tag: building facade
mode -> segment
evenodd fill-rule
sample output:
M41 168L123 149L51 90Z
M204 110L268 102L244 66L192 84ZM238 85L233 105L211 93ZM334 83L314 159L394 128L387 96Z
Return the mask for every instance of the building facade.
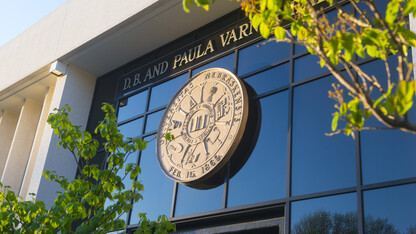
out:
M151 220L164 213L177 225L178 232L202 232L211 233L234 232L274 233L416 233L416 154L413 146L416 136L395 130L360 132L354 139L341 134L329 137L334 102L328 98L327 92L335 80L328 71L320 67L317 59L300 46L287 43L265 43L238 7L238 3L218 0L208 13L194 7L189 14L184 13L180 1L108 1L107 2L70 0L24 33L1 48L0 86L0 160L1 180L27 200L29 193L37 193L36 198L52 204L57 186L41 177L42 170L53 170L69 178L74 178L76 171L75 162L64 152L56 148L57 140L46 123L46 117L54 108L69 104L75 110L70 114L74 122L92 132L103 115L100 111L101 103L106 102L113 104L117 108L119 129L125 137L139 137L149 141L148 149L128 159L141 165L142 172L139 178L145 186L142 201L133 205L133 209L122 217L127 222L127 231L134 231L138 223L138 212L146 212ZM247 147L236 153L244 155L238 164L228 163L220 184L212 189L195 189L176 182L165 176L158 164L155 137L166 107L181 87L196 74L209 68L224 68L242 79L248 91L252 118L245 129L251 133L242 140ZM386 76L379 61L368 59L356 60L362 68L378 77ZM105 159L105 152L100 148L98 158ZM416 121L415 112L409 116ZM368 124L377 124L373 119Z

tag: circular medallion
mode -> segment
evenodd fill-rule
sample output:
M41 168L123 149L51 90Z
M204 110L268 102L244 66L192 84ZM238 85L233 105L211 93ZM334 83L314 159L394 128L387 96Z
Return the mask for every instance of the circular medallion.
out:
M160 123L156 147L158 160L163 172L170 178L180 183L197 188L204 188L204 182L214 176L219 172L230 159L240 143L246 126L248 114L248 98L246 89L242 81L229 71L219 68L214 68L200 72L187 82L175 95L167 107ZM174 135L174 140L170 141L165 140L166 132Z

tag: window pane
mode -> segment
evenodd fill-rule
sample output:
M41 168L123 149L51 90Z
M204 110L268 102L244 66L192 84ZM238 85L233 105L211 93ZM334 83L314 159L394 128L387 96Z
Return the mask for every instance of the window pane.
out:
M232 72L234 71L234 53L231 54L226 56L209 63L193 70L192 73L193 76L202 71L211 68L223 68L228 70Z
M245 79L246 82L252 86L255 90L257 94L259 94L275 89L279 88L285 85L288 85L289 81L289 62L284 64L276 67L261 73L255 75Z
M297 234L314 233L358 233L358 228L357 223L358 223L356 207L357 207L356 194L352 193L353 194L346 194L320 198L305 200L291 203L291 233Z
M120 126L119 127L120 133L124 135L124 139L126 139L128 137L133 137L131 138L138 136L142 134L143 122L143 118L139 118L139 119L129 122Z
M127 99L122 100L119 102L124 104L124 106L120 105L118 115L118 122L120 122L130 118L134 116L136 116L144 112L145 110L147 99L147 91L146 91L139 93Z
M150 104L149 105L149 110L166 105L168 104L175 94L185 83L188 79L188 75L187 73L178 77L166 82L152 88Z
M138 213L147 213L147 217L151 220L157 220L158 216L163 214L169 217L170 213L174 186L174 182L166 177L159 166L156 154L155 140L149 142L145 150L141 152L140 162L141 172L138 177L138 180L142 182L144 186L143 199L133 205L133 207L130 224L134 224L138 223Z
M261 99L261 105L262 117L261 126L262 126L257 144L250 157L243 167L230 181L229 185L228 206L230 207L247 204L271 200L285 197L286 193L286 173L288 117L288 101L287 92L283 92L266 98Z
M335 110L334 106L335 102L328 97L328 92L331 88L331 83L336 80L328 77L294 88L293 127L292 174L292 191L293 195L305 194L347 187L355 185L355 158L354 141L351 136L347 136L340 134L333 136L326 136L325 133L331 133L331 126L332 114Z
M242 75L253 71L271 64L280 60L288 58L290 53L290 43L277 43L273 41L265 44L266 45L261 45L264 41L260 42L250 46L239 51L238 75Z
M223 192L224 188L223 185L219 186L219 187L207 190L202 190L194 189L184 185L178 184L178 189L176 205L175 217L203 212L220 209L222 208L223 196Z
M294 59L294 82L300 81L307 78L313 77L322 73L328 71L325 67L321 68L319 63L319 59L317 56L309 54L309 55L304 56L296 59L295 61Z
M145 133L146 132L147 133L149 132L158 130L159 124L165 110L160 110L162 111L159 111L147 116L146 129Z
M366 191L364 193L364 211L365 229L366 233L416 233L416 184L408 184L410 185L399 186L374 190Z
M305 52L307 52L307 48L305 46L297 44L294 44L294 53L297 54Z
M125 161L123 169L119 170L116 174L118 176L122 178L124 178L125 174L125 169L127 164L130 163L137 163L138 161L138 153L136 152L133 153L125 156ZM130 172L125 178L123 181L125 188L123 191L129 190L131 189L132 181L130 178ZM121 215L120 218L121 219L125 220L127 225L127 216L128 212ZM107 207L115 203L109 200L108 199L105 203L105 207Z
M381 130L371 131L361 131L361 140L363 176L363 183L366 184L398 179L416 176L416 161L414 144L416 143L416 135L410 133L406 133L398 130Z

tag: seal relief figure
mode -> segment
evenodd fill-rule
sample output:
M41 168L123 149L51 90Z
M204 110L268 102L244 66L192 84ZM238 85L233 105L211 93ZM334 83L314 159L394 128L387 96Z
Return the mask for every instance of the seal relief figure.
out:
M163 116L159 126L156 147L158 160L163 172L171 179L194 188L205 188L212 187L205 183L220 172L234 154L242 138L247 122L249 105L247 92L243 82L228 70L217 68L202 71L186 82L176 94L168 105ZM169 132L175 139L167 142L164 137Z

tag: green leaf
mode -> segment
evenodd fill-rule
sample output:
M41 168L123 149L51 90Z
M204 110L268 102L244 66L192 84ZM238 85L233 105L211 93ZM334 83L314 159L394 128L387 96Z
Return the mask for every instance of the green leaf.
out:
M344 116L347 114L348 108L347 103L342 103L340 107L340 114Z
M398 84L397 89L397 107L396 107L398 115L403 115L407 113L408 110L412 107L413 103L413 98L415 94L415 80L409 81L403 80Z
M396 20L400 5L399 1L395 0L392 0L392 1L388 3L386 11L385 21L389 24L393 24L395 20Z
M321 58L320 60L320 64L321 68L325 66L325 60Z
M333 117L331 127L332 131L335 131L337 128L337 126L339 118L339 113L337 112L335 112Z
M355 45L355 48L356 54L362 58L365 58L366 54L365 56L365 51L363 46L361 46L363 45L359 43Z
M190 11L189 7L190 5L194 5L195 4L191 1L193 0L184 0L182 1L183 5L183 8L185 12L189 13Z
M368 55L372 57L379 57L379 52L377 46L373 45L368 45L366 46Z
M282 4L281 0L280 1L276 0L267 0L267 8L270 10L275 12L275 11L279 10L280 6L281 8L281 2Z
M278 27L275 28L274 33L275 37L280 40L281 40L285 39L286 35L285 31L283 27L278 26Z
M147 146L148 141L143 140L141 139L137 139L136 142L136 147L141 151L143 151Z
M266 39L270 37L270 29L268 25L266 23L262 22L261 24L260 22L260 33L262 36L262 37Z
M399 27L397 31L397 33L403 37L409 44L415 47L416 45L416 34L410 30L406 29L402 27Z
M352 133L352 131L351 127L346 127L344 130L344 134L348 136Z
M209 7L210 5L209 0L196 0L197 5L202 7L203 8L207 11L209 11Z
M267 3L267 0L259 0L260 2L260 11L263 12L265 11Z
M406 3L404 7L403 14L404 16L408 16L411 13L415 14L416 12L416 0L409 0L407 1L406 2Z
M251 20L252 25L254 28L258 28L263 19L262 18L261 14L255 14L253 17L252 22Z
M381 102L383 100L388 97L391 93L392 89L393 88L395 84L393 83L392 83L386 93L384 94L376 100L373 104L373 108L377 108L378 106Z

